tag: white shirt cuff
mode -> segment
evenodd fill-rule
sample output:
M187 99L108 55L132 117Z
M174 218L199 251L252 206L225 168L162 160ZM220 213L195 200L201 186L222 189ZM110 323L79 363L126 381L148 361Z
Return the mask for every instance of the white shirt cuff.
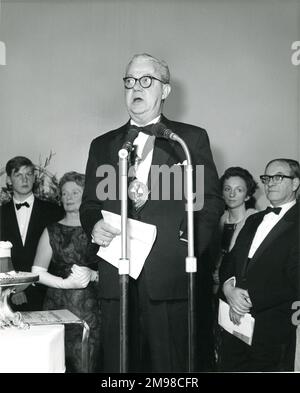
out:
M231 277L225 281L223 285L226 285L224 284L231 282L229 281L233 281L232 284L234 288L236 285L236 278L237 277L233 276Z

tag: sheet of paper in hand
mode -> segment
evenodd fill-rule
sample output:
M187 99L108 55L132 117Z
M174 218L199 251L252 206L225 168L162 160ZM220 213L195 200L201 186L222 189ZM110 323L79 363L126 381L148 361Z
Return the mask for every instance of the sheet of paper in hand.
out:
M128 248L128 257L130 261L130 272L129 274L132 278L137 279L152 248L157 234L157 229L155 225L144 223L140 221L129 218L128 221L128 238L127 242ZM121 235L118 235L113 239L108 247L100 247L97 255L109 263L118 268L121 254ZM103 220L121 231L121 216L117 214L103 210L102 209Z
M247 344L250 345L252 344L252 339L254 330L255 320L250 313L246 313L245 315L241 317L240 324L236 325L230 320L229 313L229 305L225 302L219 298L219 306L218 321L219 325L225 329L226 331L240 339Z

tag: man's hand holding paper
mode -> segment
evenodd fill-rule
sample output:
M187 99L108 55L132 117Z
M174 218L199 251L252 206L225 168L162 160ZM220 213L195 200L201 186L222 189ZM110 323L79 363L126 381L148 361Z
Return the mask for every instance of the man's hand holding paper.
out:
M142 269L146 259L150 252L155 241L157 233L157 230L155 225L148 224L135 220L129 218L128 221L127 245L128 257L130 261L130 276L135 279L137 279ZM102 225L101 232L106 228L114 228L114 235L111 239L109 245L106 247L100 247L97 255L109 263L118 268L121 254L121 216L117 214L102 210L102 213L105 226ZM94 240L99 245L98 241Z
M107 222L104 221L104 219L100 219L95 225L92 232L92 236L93 242L101 246L102 247L107 247L111 242L115 236L120 235L120 230L114 227Z
M240 325L241 321L241 319L242 315L237 313L237 312L234 311L232 307L230 307L229 310L229 317L232 322L236 325Z

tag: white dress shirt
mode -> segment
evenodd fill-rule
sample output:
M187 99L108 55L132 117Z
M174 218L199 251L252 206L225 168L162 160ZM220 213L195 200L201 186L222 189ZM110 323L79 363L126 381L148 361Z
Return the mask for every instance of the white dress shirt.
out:
M33 205L34 201L34 196L32 193L27 199L21 202L16 199L13 197L14 206L18 224L19 230L21 237L23 245L25 244L26 237L27 233ZM29 207L22 206L18 211L16 208L16 203L23 203L26 202L29 204Z
M280 220L286 213L290 208L296 204L296 200L291 201L293 202L289 202L277 207L281 207L281 211L278 215L273 212L266 214L257 229L249 251L248 258L252 258L254 254L260 245L272 229Z
M141 158L141 161L138 166L135 174L136 178L144 184L147 184L149 174L152 161L154 144L155 137L146 134L142 132L140 132L137 137L134 141L133 145L137 146L136 147L136 153L139 158ZM145 126L158 123L160 119L160 115L156 118L148 123L143 126ZM131 120L131 124L140 127L137 123Z

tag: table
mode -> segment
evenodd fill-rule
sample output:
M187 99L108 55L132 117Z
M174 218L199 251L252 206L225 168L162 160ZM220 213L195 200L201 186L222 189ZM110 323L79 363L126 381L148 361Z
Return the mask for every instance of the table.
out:
M90 330L88 324L83 320L78 317L73 313L66 309L62 309L58 310L39 311L27 312L22 312L22 321L30 326L50 325L63 324L63 325L70 324L78 324L82 326L82 342L81 355L82 367L85 372L89 373L89 336Z
M0 346L1 350L0 363L0 373L65 373L65 367L64 332L64 325L42 325L40 326L32 326L28 329L19 329L15 327L7 328L0 330Z

